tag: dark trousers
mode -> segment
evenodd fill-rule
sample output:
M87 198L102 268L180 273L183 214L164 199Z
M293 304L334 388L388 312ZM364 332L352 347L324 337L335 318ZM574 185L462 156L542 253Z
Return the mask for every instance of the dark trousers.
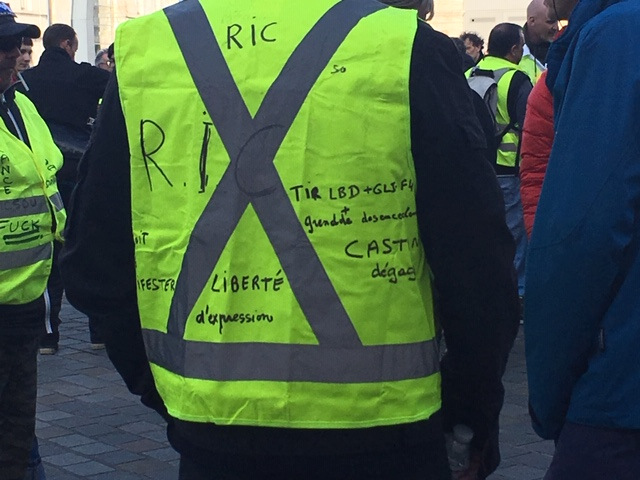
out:
M47 285L47 291L49 296L50 308L50 315L47 321L46 332L41 341L41 346L46 347L58 347L59 339L59 326L61 322L59 315L61 310L64 290L64 286L59 267L59 256L63 246L58 242L54 242L54 248L52 266ZM104 338L98 322L89 317L89 330L91 343L104 343Z
M593 427L571 423L567 423L562 430L556 446L556 450L550 467L543 480L638 480L640 476L640 430L624 430Z
M37 387L37 356L39 339L36 335L22 336L0 337L0 480L24 480L29 455L34 437Z
M351 480L355 479L382 480L402 479L407 480L451 480L451 474L448 464L443 437L438 441L429 441L409 446L399 446L392 451L337 455L252 455L247 453L228 455L213 455L206 458L193 459L181 456L179 480L273 480L294 479L317 480Z
M50 308L50 315L47 321L46 333L41 342L41 346L57 348L59 340L59 326L61 322L59 315L61 309L64 286L59 267L59 255L62 248L62 244L58 242L54 242L54 249L51 270L47 285L47 291L49 296ZM70 202L71 196L75 183L58 178L58 190L67 211L68 216L70 212Z
M39 446L37 438L35 435L29 457L27 471L24 480L46 480L46 476L42 462L39 452Z

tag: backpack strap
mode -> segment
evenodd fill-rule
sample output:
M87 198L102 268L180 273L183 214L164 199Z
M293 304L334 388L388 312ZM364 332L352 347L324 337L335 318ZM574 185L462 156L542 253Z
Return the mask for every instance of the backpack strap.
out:
M497 137L497 141L498 145L501 143L503 138L510 130L515 128L516 122L512 113L508 111L510 121L505 128ZM497 84L501 80L504 75L511 71L517 70L518 69L505 67L505 68L498 69L493 72L494 78ZM508 98L507 100L507 108L509 111ZM518 151L520 147L520 142L518 142Z

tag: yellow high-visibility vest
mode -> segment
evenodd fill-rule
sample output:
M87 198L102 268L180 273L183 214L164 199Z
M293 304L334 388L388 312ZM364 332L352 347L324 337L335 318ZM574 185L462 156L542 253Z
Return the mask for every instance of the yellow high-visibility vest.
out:
M477 68L482 70L495 71L503 69L509 70L501 76L497 83L498 100L496 116L496 124L497 130L501 131L507 128L511 123L511 118L508 111L508 95L510 86L514 75L517 71L521 71L517 65L499 57L490 56L486 56L478 63ZM520 140L518 128L522 128L522 125L509 129L504 135L498 149L496 163L498 165L508 167L515 167L519 164L518 157L518 145Z
M27 97L18 92L14 100L20 111L31 148L8 129L4 122L0 121L0 304L24 304L37 299L45 290L51 267L54 237L60 239L65 223L66 215L62 201L57 189L56 173L62 166L62 155L54 143L48 128L32 103Z
M126 22L117 30L115 50L120 96L127 127L131 158L132 212L139 310L145 343L156 384L171 416L195 422L301 428L349 428L406 423L426 419L440 408L440 380L434 325L430 275L416 221L416 181L411 148L409 101L409 67L417 23L415 12L392 9L372 0L240 2L210 0L181 3L149 16Z
M521 60L518 65L521 70L527 74L531 81L534 86L542 74L546 70L546 66L539 61L531 52L525 44L523 56Z

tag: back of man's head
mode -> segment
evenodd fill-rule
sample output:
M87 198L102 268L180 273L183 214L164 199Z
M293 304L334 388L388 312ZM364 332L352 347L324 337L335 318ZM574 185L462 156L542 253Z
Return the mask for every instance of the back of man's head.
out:
M43 45L45 50L56 47L60 47L62 43L67 41L72 42L76 39L76 32L71 26L64 24L53 24L45 30L43 37Z
M484 46L484 41L477 33L471 32L463 32L459 37L463 42L467 40L473 44L475 46L480 48L481 50Z
M96 53L96 55L94 63L95 66L99 66L102 61L104 60L104 58L105 54L108 58L108 50L107 48L103 48Z
M511 52L512 48L520 44L522 37L522 28L518 25L510 23L502 23L495 26L490 32L488 44L488 52L491 56L503 58L507 58Z

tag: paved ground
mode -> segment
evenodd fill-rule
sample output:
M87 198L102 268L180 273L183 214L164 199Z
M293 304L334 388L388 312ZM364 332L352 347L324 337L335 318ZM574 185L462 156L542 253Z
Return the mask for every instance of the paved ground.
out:
M37 420L37 434L48 480L64 480L87 479L98 480L177 479L178 456L168 445L160 416L141 405L127 390L122 381L111 365L104 351L92 351L89 344L87 319L68 305L64 305L62 315L60 351L55 356L41 356L39 364L39 386ZM501 438L503 461L499 470L491 476L491 480L537 480L542 478L551 458L553 447L551 442L540 441L530 428L526 405L527 390L526 385L523 340L521 333L517 339L505 379L507 396L502 418Z

